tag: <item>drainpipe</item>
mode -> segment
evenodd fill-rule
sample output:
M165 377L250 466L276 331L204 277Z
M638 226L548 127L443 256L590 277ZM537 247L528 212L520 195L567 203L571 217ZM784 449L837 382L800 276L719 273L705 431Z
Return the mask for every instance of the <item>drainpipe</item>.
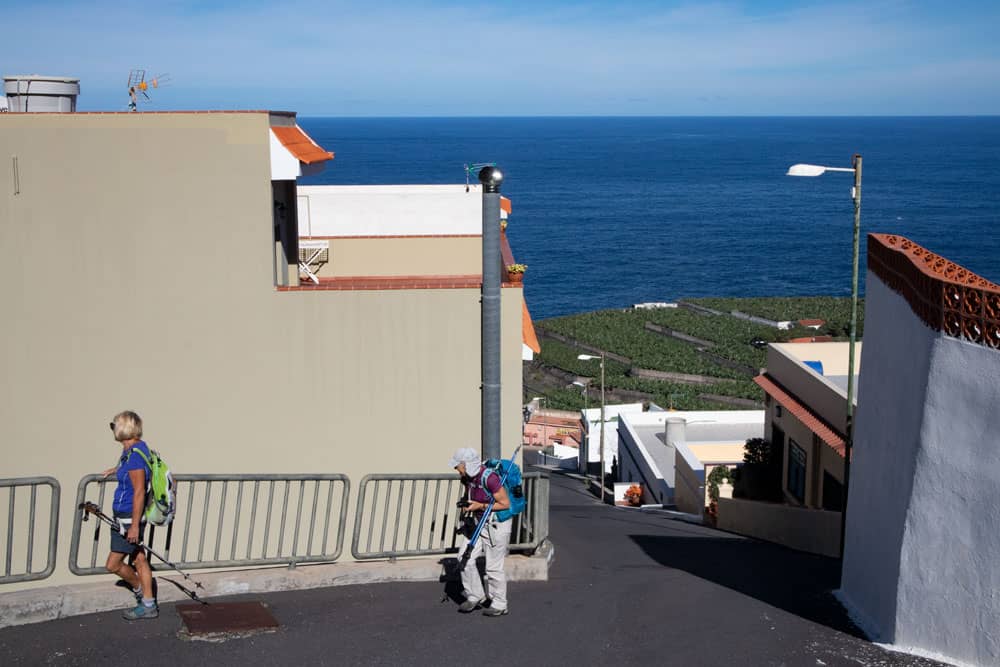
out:
M478 177L483 188L482 201L482 277L481 300L482 401L482 454L484 459L501 457L500 435L501 381L500 367L501 319L500 187L503 179L502 172L492 165L479 170Z

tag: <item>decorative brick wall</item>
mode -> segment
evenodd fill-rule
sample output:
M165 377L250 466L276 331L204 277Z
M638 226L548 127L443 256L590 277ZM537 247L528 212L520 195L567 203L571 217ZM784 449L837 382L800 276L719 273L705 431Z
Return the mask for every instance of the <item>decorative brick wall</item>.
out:
M886 285L906 299L915 314L929 326L950 336L963 339L995 349L1000 348L1000 286L985 279L901 236L886 234L868 234L868 266Z

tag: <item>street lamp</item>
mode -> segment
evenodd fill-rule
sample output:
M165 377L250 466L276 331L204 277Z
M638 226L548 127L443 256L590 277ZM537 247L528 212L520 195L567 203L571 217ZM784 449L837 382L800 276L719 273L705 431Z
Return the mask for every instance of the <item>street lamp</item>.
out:
M804 164L794 164L789 169L786 175L814 177L819 176L828 171L841 172L854 172L854 185L852 191L854 210L852 286L848 375L845 450L845 460L841 530L841 558L843 554L846 536L846 520L851 458L853 442L854 399L855 385L854 374L858 295L860 217L862 170L862 155L854 154L852 161L852 168L843 168Z
M601 423L600 440L600 472L601 502L605 503L605 356L603 352L599 356L583 354L578 355L577 359L586 361L596 359L600 359L601 383L601 402L600 419Z

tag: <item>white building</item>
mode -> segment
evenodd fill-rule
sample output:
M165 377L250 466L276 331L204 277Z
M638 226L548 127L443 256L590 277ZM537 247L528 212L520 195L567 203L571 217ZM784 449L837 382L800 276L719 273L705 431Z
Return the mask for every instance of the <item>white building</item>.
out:
M746 439L762 437L764 432L764 410L743 411L697 411L625 412L620 415L618 427L619 482L642 484L645 502L673 505L686 512L700 514L705 507L705 477L714 465L734 465L742 461Z
M600 445L601 427L601 411L599 407L582 410L583 435L579 460L579 469L581 473L600 473L601 450ZM610 474L613 462L618 455L618 425L620 414L641 414L645 410L642 403L605 405L604 437L605 445L605 474ZM662 412L662 408L652 404L650 412Z

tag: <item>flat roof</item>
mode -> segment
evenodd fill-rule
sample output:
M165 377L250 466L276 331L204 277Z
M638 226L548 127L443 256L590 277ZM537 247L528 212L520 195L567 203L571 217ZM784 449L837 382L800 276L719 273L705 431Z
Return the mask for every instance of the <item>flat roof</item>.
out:
M810 342L808 343L771 343L772 347L779 349L789 357L803 364L807 361L817 361L823 364L823 376L829 378L847 375L850 342ZM855 376L860 372L860 364L862 345L862 341L855 341Z

